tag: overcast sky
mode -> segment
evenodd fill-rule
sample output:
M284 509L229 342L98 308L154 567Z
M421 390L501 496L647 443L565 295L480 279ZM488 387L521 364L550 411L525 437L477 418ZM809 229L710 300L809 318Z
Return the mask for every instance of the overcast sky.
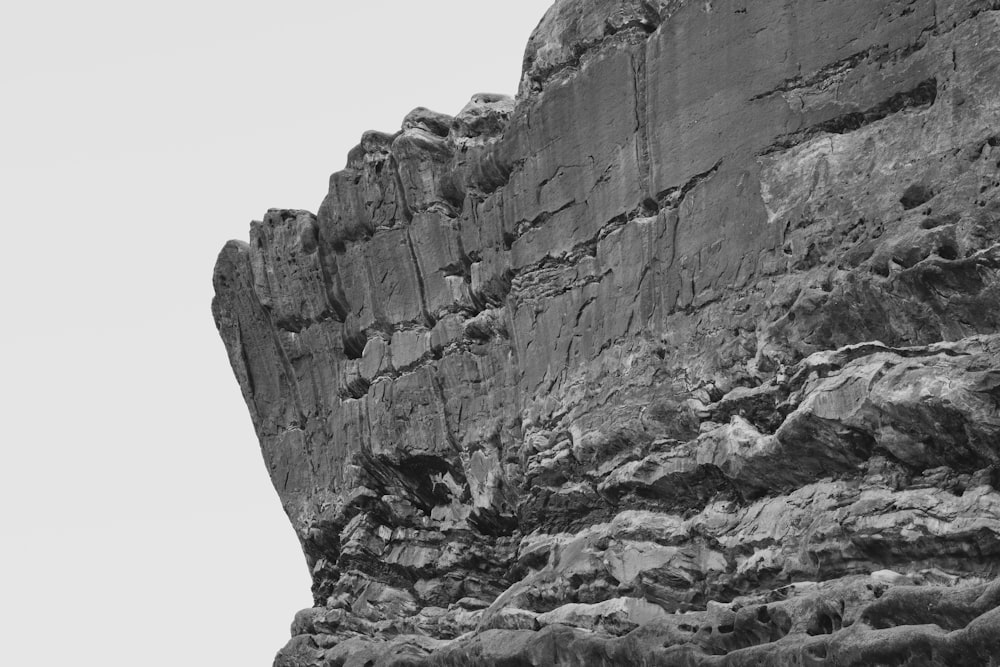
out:
M3 209L2 308L2 483L0 487L0 663L8 665L267 666L286 639L295 610L311 605L305 562L264 469L246 409L210 316L212 266L226 239L247 237L249 222L273 207L317 209L331 172L343 167L348 151L368 128L394 132L407 112L418 105L453 114L476 92L515 92L525 40L550 3L546 0L432 0L237 2L51 1L8 3L0 14L0 191Z

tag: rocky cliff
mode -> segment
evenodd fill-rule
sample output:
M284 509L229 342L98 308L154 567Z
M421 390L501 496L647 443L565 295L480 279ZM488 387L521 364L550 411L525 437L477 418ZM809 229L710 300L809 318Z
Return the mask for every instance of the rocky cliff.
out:
M1000 1L982 0L557 0L528 42L518 96L478 95L453 118L418 107L394 134L366 132L316 212L273 210L251 226L250 243L227 243L215 268L214 316L254 422L266 465L311 567L315 606L298 614L275 665L995 665L1000 654L1000 378Z

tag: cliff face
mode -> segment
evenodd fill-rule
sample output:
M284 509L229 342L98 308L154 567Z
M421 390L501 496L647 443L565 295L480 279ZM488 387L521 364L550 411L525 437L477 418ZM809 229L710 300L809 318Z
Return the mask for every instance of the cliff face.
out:
M227 243L216 265L213 313L255 424L268 470L312 569L315 607L299 613L275 665L987 665L1000 647L1000 351L1000 3L995 0L558 0L529 41L518 98L478 94L455 118L416 108L396 134L366 133L317 212L273 210L252 226L250 243Z

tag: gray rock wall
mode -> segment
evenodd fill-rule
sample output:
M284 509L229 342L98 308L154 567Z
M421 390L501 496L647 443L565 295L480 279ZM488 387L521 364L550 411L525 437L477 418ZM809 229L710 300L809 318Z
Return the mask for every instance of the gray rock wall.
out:
M251 227L250 243L227 243L216 266L213 313L255 424L267 468L312 569L315 607L299 613L276 665L442 664L569 665L990 664L1000 636L997 584L1000 538L1000 185L1000 2L981 0L720 0L711 2L558 0L529 39L518 98L479 94L454 118L418 107L394 135L366 132L316 212L273 210Z

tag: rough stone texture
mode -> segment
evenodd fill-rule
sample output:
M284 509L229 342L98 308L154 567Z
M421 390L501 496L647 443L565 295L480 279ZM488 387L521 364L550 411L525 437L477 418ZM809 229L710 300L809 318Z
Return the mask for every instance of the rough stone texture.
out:
M250 243L227 243L216 266L213 312L257 430L266 465L312 570L315 606L298 614L275 665L1000 665L1000 280L1000 2L992 0L723 0L703 1L557 0L529 41L518 98L479 94L454 118L418 107L395 134L366 133L316 213L274 210L252 225Z

